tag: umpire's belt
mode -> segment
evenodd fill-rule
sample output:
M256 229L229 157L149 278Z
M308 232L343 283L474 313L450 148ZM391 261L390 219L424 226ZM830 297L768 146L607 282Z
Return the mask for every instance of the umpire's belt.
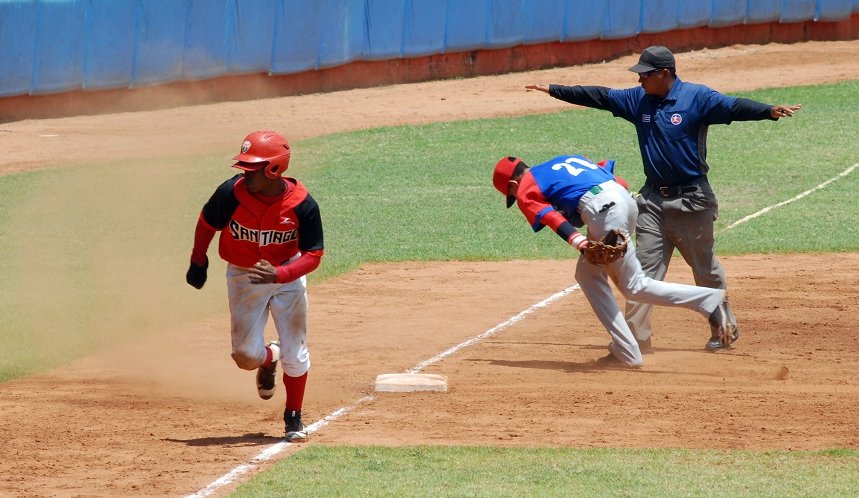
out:
M695 179L685 184L677 185L652 186L653 192L662 197L666 198L675 197L685 193L689 193L697 191L701 183L705 183L707 180L706 175Z

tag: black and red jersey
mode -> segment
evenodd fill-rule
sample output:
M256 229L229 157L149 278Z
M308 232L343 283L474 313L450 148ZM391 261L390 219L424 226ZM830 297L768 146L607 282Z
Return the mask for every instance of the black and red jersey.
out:
M318 205L304 186L296 179L284 178L288 187L278 202L267 204L253 195L247 189L243 177L240 173L219 186L202 209L201 220L212 228L221 232L219 243L219 253L222 259L236 266L249 268L263 258L276 266L283 265L300 252L304 253L323 250L323 229Z

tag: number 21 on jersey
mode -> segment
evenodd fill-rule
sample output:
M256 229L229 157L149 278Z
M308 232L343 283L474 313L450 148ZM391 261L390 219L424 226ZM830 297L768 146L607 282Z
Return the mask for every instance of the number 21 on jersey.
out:
M565 168L569 174L573 176L577 176L585 170L585 169L574 166L570 163L574 163L588 169L594 170L598 169L598 166L584 159L577 157L569 157L562 163L557 163L552 165L552 170L558 171Z

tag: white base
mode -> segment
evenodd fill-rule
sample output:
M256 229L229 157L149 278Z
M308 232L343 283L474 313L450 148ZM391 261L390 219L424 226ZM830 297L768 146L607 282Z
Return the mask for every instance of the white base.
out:
M428 391L447 392L448 388L447 376L436 374L405 374L381 374L377 376L375 383L375 391L384 392L401 392Z

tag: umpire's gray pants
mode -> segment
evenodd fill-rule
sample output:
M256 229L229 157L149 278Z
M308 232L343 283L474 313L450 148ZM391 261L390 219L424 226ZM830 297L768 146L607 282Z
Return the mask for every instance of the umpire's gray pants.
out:
M702 178L695 187L695 191L683 193L678 196L665 198L661 196L650 186L646 184L635 199L639 212L636 225L637 257L643 270L648 277L658 280L664 280L675 247L692 270L696 285L727 290L724 270L715 255L714 224L718 214L718 202L708 182ZM626 308L626 319L638 342L646 340L652 336L651 316L652 305L628 300ZM736 326L736 318L729 309L730 320ZM716 334L711 325L711 335Z

